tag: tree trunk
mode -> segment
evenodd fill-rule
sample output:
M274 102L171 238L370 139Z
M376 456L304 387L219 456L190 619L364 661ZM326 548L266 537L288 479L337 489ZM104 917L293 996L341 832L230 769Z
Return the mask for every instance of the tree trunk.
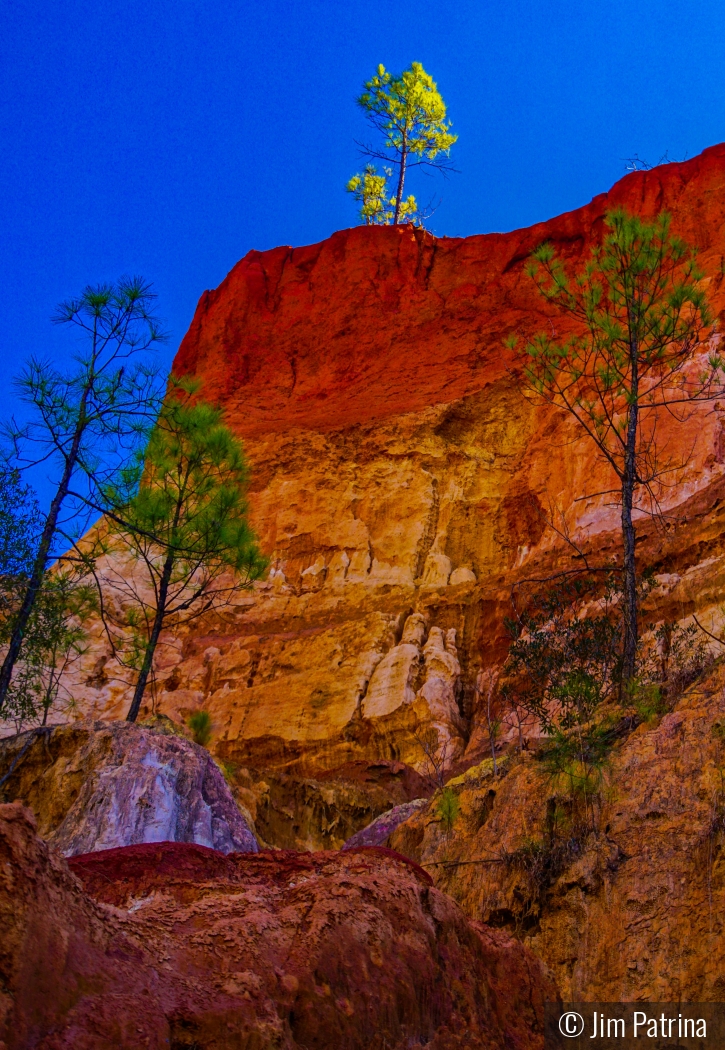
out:
M632 373L631 401L627 426L624 466L621 482L622 503L621 520L624 552L623 565L623 623L624 631L622 657L622 685L625 690L635 676L636 656L638 636L638 613L635 545L636 535L632 519L633 499L637 473L636 466L636 445L638 421L638 348L636 340L632 340L630 346Z
M406 170L407 156L407 147L405 138L403 138L401 153L401 157L399 165L399 176L397 189L393 224L397 225L399 221L399 216L403 195Z
M175 559L173 552L169 552L165 561L159 586L159 596L152 629L144 655L144 659L135 688L131 706L127 716L127 721L135 722L138 715L150 672L152 667L153 659L165 617L169 583Z

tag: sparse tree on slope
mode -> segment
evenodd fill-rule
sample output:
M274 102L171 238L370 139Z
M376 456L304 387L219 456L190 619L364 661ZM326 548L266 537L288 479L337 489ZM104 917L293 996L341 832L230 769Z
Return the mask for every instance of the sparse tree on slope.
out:
M242 446L223 422L221 410L197 399L198 381L177 379L172 384L144 454L124 475L124 485L107 489L108 535L99 540L106 548L95 552L94 558L106 625L118 655L138 673L128 721L136 721L153 664L162 629L179 625L229 603L236 592L260 577L266 566L246 517L249 470ZM116 596L109 603L109 590Z
M659 428L665 414L683 420L693 404L722 396L724 363L718 355L710 352L704 338L712 322L693 250L670 232L670 218L662 213L653 224L619 210L607 215L607 233L601 246L595 247L584 270L571 279L548 242L534 252L529 270L543 296L575 321L575 334L563 339L542 331L522 349L526 384L539 398L571 414L613 472L621 513L623 548L622 592L623 612L622 680L625 687L634 678L638 637L638 587L636 561L636 511L658 515L663 486L686 464L668 459Z
M83 651L85 634L82 623L93 607L93 593L80 577L77 564L57 564L45 572L24 632L20 659L16 664L0 718L14 720L18 727L36 721L45 724L49 713L64 690L63 676ZM6 646L12 636L19 607L33 568L38 538L43 528L44 518L32 488L21 483L18 471L0 467L0 645Z
M413 62L409 69L396 77L380 65L376 74L367 82L357 102L371 125L383 138L382 146L365 144L360 147L364 155L393 165L381 177L373 165L368 165L363 174L354 176L347 187L350 192L364 194L358 197L363 203L361 214L366 222L372 214L379 217L373 221L398 223L411 220L417 214L417 204L413 196L404 199L405 181L409 168L423 166L446 172L452 170L446 162L452 145L456 142L457 136L450 133L450 123L446 119L446 106L433 80L418 62ZM396 176L394 192L388 200L387 177L393 176L393 168ZM392 208L391 218L384 218L387 204ZM370 208L374 200L378 202L371 213Z
M97 492L134 452L157 414L162 391L158 371L146 362L142 353L164 337L151 310L154 298L149 285L139 278L123 279L114 284L86 288L79 298L60 304L54 321L77 330L85 341L72 369L61 373L48 361L32 358L16 382L20 400L31 409L28 422L18 425L14 423L4 429L14 452L14 463L22 469L42 464L52 469L55 492L36 539L31 565L19 584L18 601L0 672L0 713L7 701L13 674L46 573L52 561L74 543L66 524L98 515Z

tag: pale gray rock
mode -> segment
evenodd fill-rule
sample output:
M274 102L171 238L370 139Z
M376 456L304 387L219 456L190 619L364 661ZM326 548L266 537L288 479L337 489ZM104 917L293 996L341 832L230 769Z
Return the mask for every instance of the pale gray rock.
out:
M94 722L53 727L43 739L35 741L4 787L9 798L22 797L35 810L42 835L64 855L71 856L135 844L165 841L196 843L224 852L257 852L258 846L252 829L240 811L221 772L206 749L173 732L121 722ZM0 767L8 766L23 740L4 742Z
M134 844L167 841L196 843L224 852L257 852L257 843L235 802L221 772L205 749L181 737L160 734L149 729L128 726L114 729L114 746L105 763L97 767L85 782L78 797L53 837L54 844L67 856Z
M379 816L368 825L356 833L343 844L343 849L377 846L383 846L393 831L403 823L428 805L428 799L420 798L394 807Z

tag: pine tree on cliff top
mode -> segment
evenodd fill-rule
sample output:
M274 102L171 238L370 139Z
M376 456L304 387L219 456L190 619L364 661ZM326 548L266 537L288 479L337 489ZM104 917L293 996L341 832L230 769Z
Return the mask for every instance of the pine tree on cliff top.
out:
M404 200L405 179L409 169L422 166L446 172L453 170L446 162L452 145L458 140L451 132L445 105L435 83L419 62L413 62L408 70L395 77L380 64L377 73L366 83L357 103L371 126L383 139L383 145L359 144L363 155L387 162L382 176L372 164L368 164L363 173L354 175L346 187L361 204L361 218L368 224L396 224L413 220L417 213L417 203L413 195ZM395 190L390 196L387 180L395 174Z
M634 679L638 637L638 584L636 560L636 514L662 515L660 500L687 462L669 458L658 427L665 415L683 422L693 404L723 396L725 364L720 356L710 351L706 339L712 323L694 250L670 233L670 218L665 213L649 224L618 209L607 214L607 234L581 273L570 279L551 245L545 242L533 254L528 270L545 299L573 318L576 333L562 339L541 331L522 350L525 383L536 397L571 414L611 469L620 510L623 545L622 588L623 643L621 676L624 687ZM516 336L506 344L515 348Z

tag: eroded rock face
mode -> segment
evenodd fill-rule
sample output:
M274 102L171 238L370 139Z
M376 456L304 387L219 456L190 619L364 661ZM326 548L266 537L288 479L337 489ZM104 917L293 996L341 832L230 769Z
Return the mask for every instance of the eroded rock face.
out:
M376 667L371 677L361 708L362 718L367 720L383 718L392 714L405 704L414 704L418 700L418 709L422 714L421 722L435 728L438 750L445 750L450 763L463 752L465 744L465 725L458 706L458 693L461 669L457 656L455 629L449 629L445 635L439 627L431 627L426 642L426 623L422 614L413 614L406 619L401 643L391 648Z
M392 832L389 843L427 867L439 887L452 895L468 913L518 934L553 970L565 1001L613 1002L722 1001L725 988L725 852L725 795L722 773L725 763L725 666L721 665L684 695L673 711L639 727L614 748L600 797L590 801L596 832L583 838L572 831L565 785L555 787L531 752L514 758L494 777L490 758L451 782L462 809L450 837L445 835L431 810L423 808Z
M139 845L73 859L69 865L36 835L30 812L18 804L0 805L0 1038L8 1050L112 1050L257 1047L364 1050L400 1049L425 1044L430 1050L540 1048L543 1002L557 993L541 964L506 934L467 921L455 904L432 887L424 872L389 851L352 851L330 854L222 854L190 844Z
M55 728L35 734L30 747L28 733L0 742L0 774L5 775L16 761L15 768L3 786L7 799L21 798L34 809L43 835L66 856L140 843L165 841L197 843L223 852L257 852L257 840L233 798L218 767L206 750L179 736L129 724L95 722Z
M267 772L255 780L246 770L238 770L231 782L235 795L243 805L248 803L258 837L266 843L285 849L338 849L356 832L396 805L405 805L409 800L430 795L433 789L430 780L403 763L381 761L374 763L352 763L317 779Z
M621 557L620 525L608 494L613 480L587 440L563 416L524 399L505 337L567 326L541 299L523 269L531 249L549 239L572 268L580 267L602 234L605 212L617 205L651 218L663 208L672 214L674 232L699 247L705 287L716 315L725 308L725 146L716 146L690 161L633 173L585 207L523 231L440 241L411 227L355 228L310 247L249 253L214 292L205 293L175 361L176 372L200 377L206 395L221 402L231 425L243 439L253 465L252 517L263 549L273 560L268 579L240 595L232 612L165 639L158 656L158 709L180 722L204 706L215 724L211 747L221 759L246 770L255 784L286 776L317 782L357 763L399 762L427 774L421 739L437 738L448 764L476 760L486 746L485 697L476 683L493 680L506 653L512 584L571 566L571 550L546 522L564 510L570 535L600 566ZM670 523L664 532L645 519L639 524L638 557L659 579L654 618L697 616L717 632L725 578L725 402L698 405L682 425L664 417L659 432L671 458L687 464L661 498ZM105 718L122 718L130 701L99 632L73 693L83 711Z
M372 674L362 706L362 714L364 718L375 718L387 715L394 711L404 703L413 703L416 693L414 684L420 673L422 658L421 648L425 635L425 618L419 614L413 614L406 620L401 643L392 647L380 661Z

